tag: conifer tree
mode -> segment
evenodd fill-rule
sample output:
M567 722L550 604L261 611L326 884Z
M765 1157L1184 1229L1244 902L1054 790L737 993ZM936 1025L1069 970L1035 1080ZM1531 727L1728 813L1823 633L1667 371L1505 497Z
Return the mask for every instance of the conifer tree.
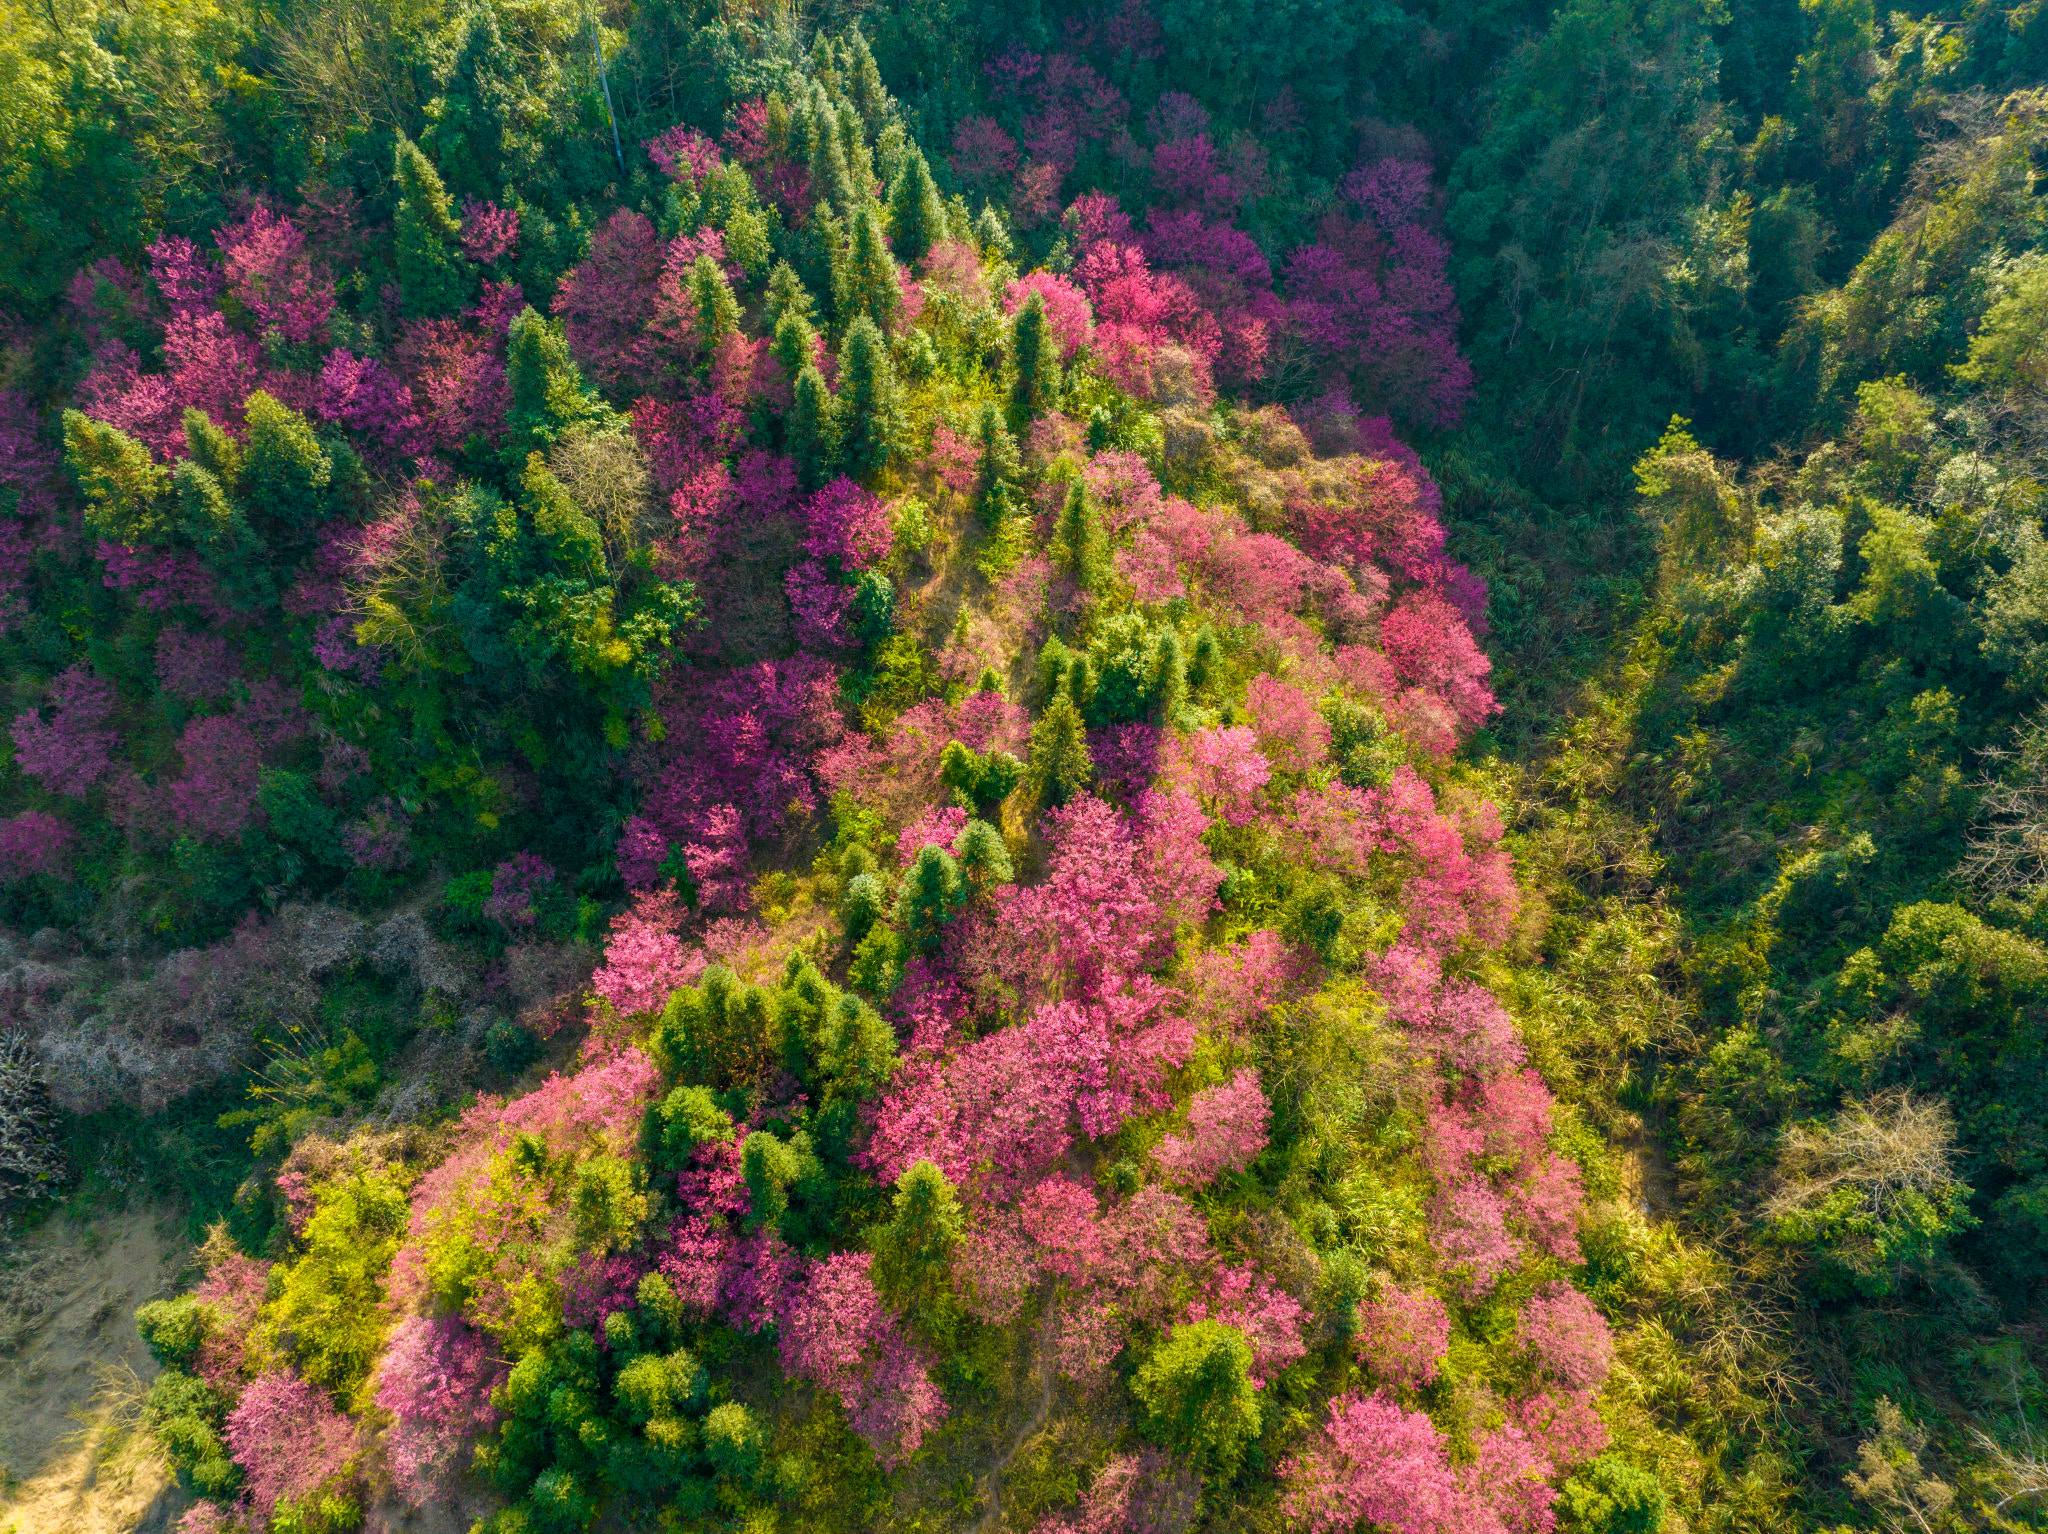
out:
M841 144L841 151L847 166L851 201L846 205L850 209L874 201L876 180L873 161L864 136L862 122L858 113L850 108L843 108L837 112L836 122Z
M809 113L811 133L809 168L813 194L826 203L841 219L849 216L859 201L839 127L839 116L821 89L813 93Z
M913 1163L897 1180L891 1219L875 1233L873 1274L878 1291L889 1304L907 1314L933 1315L953 1300L947 1275L966 1224L956 1188L930 1160Z
M759 209L749 206L734 207L725 217L721 225L727 253L742 269L750 282L757 280L774 255L767 221Z
M875 168L884 187L893 190L904 173L907 157L914 147L911 138L900 121L891 117L875 135L873 157Z
M816 324L815 306L810 293L793 267L786 261L778 261L770 274L766 298L766 315L771 331L778 330L783 320L793 313L809 327Z
M1016 444L1004 422L1002 414L993 403L984 403L977 422L977 436L981 450L976 479L976 507L983 524L992 529L999 525L1007 513L1020 465Z
M873 202L864 202L854 214L846 266L849 294L841 312L843 320L864 314L886 334L894 322L902 302L896 267L884 235L880 216Z
M563 574L601 582L606 572L602 532L546 464L540 453L530 454L522 479L525 505L536 544L551 569Z
M1155 659L1151 691L1153 707L1161 723L1170 727L1185 703L1187 690L1183 657L1179 637L1171 628L1161 630L1155 648Z
M709 252L698 254L692 270L691 289L698 315L698 336L707 353L721 340L737 331L740 318L740 307L717 260Z
M1259 1397L1249 1378L1253 1354L1243 1332L1212 1319L1176 1325L1140 1368L1132 1381L1132 1390L1147 1409L1147 1427L1155 1437L1206 1468L1227 1475L1241 1459L1245 1446L1257 1435L1261 1420Z
M406 312L419 315L439 315L454 311L467 299L471 273L460 252L461 229L439 174L421 150L402 134L397 141L394 167L399 199L394 220L395 259Z
M991 203L985 206L973 223L974 241L985 250L1004 258L1012 255L1013 247L1008 229L999 212Z
M506 375L510 398L506 419L505 455L509 464L522 469L529 452L548 449L566 427L591 416L594 412L558 323L543 319L530 305L513 321L509 331Z
M825 290L831 302L833 329L842 331L855 315L855 285L847 226L821 203L814 209L809 237L819 258L818 270L825 275Z
M191 460L211 473L225 486L232 487L239 478L242 462L242 449L239 443L201 410L189 408L183 413L183 428Z
M795 379L808 367L815 367L817 333L801 313L792 308L774 326L772 349L786 376Z
M942 848L928 845L920 849L903 885L895 910L895 925L912 945L928 953L936 951L945 925L962 902L966 892L959 866L953 856Z
M905 153L903 165L892 186L889 211L897 255L908 264L922 260L934 244L948 237L946 210L922 152L913 145Z
M806 362L797 375L787 434L787 450L797 465L799 476L806 488L817 489L835 474L840 464L840 401L833 395L816 366Z
M855 318L841 351L840 372L842 383L841 413L846 470L856 478L867 478L882 469L899 446L903 434L902 392L882 333L866 315Z
M856 25L849 29L848 36L841 44L845 91L869 128L878 131L890 116L894 105L868 43Z
M1217 678L1221 657L1220 645L1213 627L1205 622L1195 638L1186 669L1186 681L1189 689L1198 692L1211 685Z
M326 518L335 509L329 491L334 479L334 465L305 418L260 389L249 396L244 409L247 434L242 477L248 500L261 520L303 530Z
M85 522L98 535L119 543L142 543L160 540L167 529L156 503L170 486L170 475L152 459L146 447L125 433L72 409L63 413L66 460L85 498Z
M968 821L957 839L959 867L967 888L977 896L984 895L996 884L1008 883L1014 876L1014 865L999 831L985 820Z
M1081 714L1066 690L1055 695L1031 731L1029 773L1039 797L1051 803L1064 804L1089 784L1093 770ZM1077 662L1085 667L1085 657L1076 657Z
M1079 478L1069 484L1056 531L1061 566L1083 591L1092 591L1095 587L1101 564L1101 538L1098 516Z
M233 505L219 479L194 459L184 459L172 468L172 482L178 498L177 532L210 559L219 551L238 546L243 523L239 510ZM243 551L261 557L260 549Z
M1060 376L1058 344L1050 333L1041 293L1033 291L1018 312L1011 328L1010 347L1013 371L1010 395L1010 425L1021 436L1034 420L1050 411L1057 403Z

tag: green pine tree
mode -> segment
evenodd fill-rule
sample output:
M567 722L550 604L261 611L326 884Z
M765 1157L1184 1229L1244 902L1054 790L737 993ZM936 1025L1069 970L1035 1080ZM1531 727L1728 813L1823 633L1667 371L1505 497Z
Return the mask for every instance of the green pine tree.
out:
M766 299L766 314L771 331L777 329L785 318L793 313L811 327L816 324L816 309L810 293L793 267L786 261L778 261L770 274Z
M981 450L977 471L975 502L978 515L985 526L991 529L998 527L1007 514L1021 468L1016 442L1005 424L1002 413L992 402L984 402L977 423L977 435Z
M1012 367L1009 416L1012 429L1021 436L1033 421L1057 406L1060 382L1059 349L1047 323L1042 295L1034 290L1016 315L1009 338Z
M840 401L833 395L816 366L806 362L797 375L792 410L788 420L786 447L796 464L801 482L809 489L815 489L834 476L840 465Z
M394 220L394 247L400 287L406 312L416 315L443 315L460 308L468 299L473 272L460 250L460 226L438 171L416 145L402 135L397 140L394 169L399 199Z
M847 264L850 293L848 306L842 313L847 319L858 313L872 320L885 334L891 328L900 309L901 296L896 267L883 232L881 218L873 202L864 202L854 215Z
M904 431L902 391L883 334L865 314L854 320L840 354L845 468L857 478L866 478L880 471L900 445Z
M821 89L814 92L809 110L811 137L809 168L812 193L842 218L849 217L859 202L851 169L847 162L844 140L840 132L838 114Z
M1055 804L1065 803L1086 787L1093 774L1082 717L1072 698L1063 690L1055 695L1031 732L1029 774L1040 798ZM1084 666L1086 657L1075 657Z
M698 315L697 336L707 354L724 338L737 332L740 318L740 307L718 262L709 252L698 254L691 273L691 291Z
M867 41L856 25L851 28L841 46L845 90L869 129L878 132L893 112L894 103L882 79L879 68Z
M923 260L933 245L947 238L946 211L923 154L913 144L906 153L902 172L896 177L891 190L889 210L897 255L907 264Z
M801 313L792 308L774 325L772 349L786 376L795 379L805 368L815 366L817 333Z
M1069 484L1055 534L1060 566L1083 591L1092 591L1096 586L1102 563L1102 542L1098 515L1079 478Z
M310 528L336 511L332 493L335 466L304 417L261 389L250 395L244 406L246 438L241 479L247 500L261 521L297 530Z
M504 453L507 462L522 471L529 453L550 447L566 428L595 414L595 404L585 391L558 324L545 319L529 306L513 321L509 331L506 373L510 397Z

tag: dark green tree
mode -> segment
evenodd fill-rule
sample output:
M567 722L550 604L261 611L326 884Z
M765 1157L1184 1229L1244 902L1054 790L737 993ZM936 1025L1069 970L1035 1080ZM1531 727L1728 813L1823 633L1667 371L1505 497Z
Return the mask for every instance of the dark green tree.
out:
M394 251L403 301L408 314L443 315L460 308L470 294L473 270L460 251L460 226L437 169L414 143L401 135L396 142L395 169L398 199L394 222Z
M1059 395L1060 369L1058 345L1049 330L1042 295L1034 290L1019 310L1012 324L1009 347L1012 369L1009 409L1009 421L1012 431L1021 435L1028 430L1031 422L1056 407Z
M843 449L846 472L862 480L879 472L899 448L904 434L903 395L883 333L865 314L853 322L841 351Z
M831 392L816 366L807 362L797 374L787 432L787 450L796 464L801 481L807 488L815 489L833 477L841 461L841 400Z
M933 246L948 237L945 208L922 152L913 145L906 153L902 169L891 189L889 209L896 253L906 264L920 262Z

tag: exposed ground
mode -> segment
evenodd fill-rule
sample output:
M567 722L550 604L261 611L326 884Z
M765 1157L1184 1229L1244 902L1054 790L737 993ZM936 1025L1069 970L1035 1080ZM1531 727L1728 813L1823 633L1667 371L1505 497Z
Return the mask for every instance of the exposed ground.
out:
M172 1528L187 1505L140 1423L140 1407L155 1369L135 1331L132 1314L142 1302L171 1292L192 1248L157 1211L138 1210L79 1225L60 1219L19 1238L0 1237L0 1534L152 1534Z

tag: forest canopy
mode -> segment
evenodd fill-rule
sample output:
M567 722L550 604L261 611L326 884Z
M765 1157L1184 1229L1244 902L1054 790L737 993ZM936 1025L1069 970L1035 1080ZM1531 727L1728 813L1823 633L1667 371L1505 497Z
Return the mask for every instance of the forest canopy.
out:
M145 1199L191 1229L189 1281L134 1317L155 1367L139 1416L176 1485L180 1534L401 1528L432 1507L485 1534L604 1530L1575 1531L2044 1528L2048 1219L2048 547L2043 540L2048 32L2029 6L1879 13L1861 0L1573 0L1526 6L895 3L840 9L228 2L7 7L0 95L0 1202L23 1230Z

